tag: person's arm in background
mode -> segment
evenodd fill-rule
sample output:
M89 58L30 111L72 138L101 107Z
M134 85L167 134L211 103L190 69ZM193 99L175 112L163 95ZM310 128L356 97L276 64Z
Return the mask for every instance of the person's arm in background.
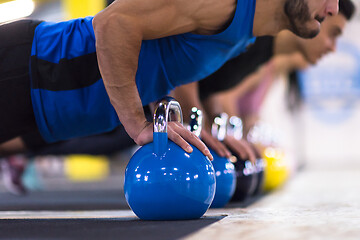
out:
M120 121L124 126L128 134L137 144L142 145L152 141L152 124L147 122L144 114L140 97L136 85L135 80L138 64L138 58L141 46L143 40L154 39L187 32L200 32L204 29L209 29L218 30L229 19L217 19L211 23L206 22L209 26L202 26L204 20L209 18L207 11L211 11L208 7L215 8L216 4L206 4L202 1L193 1L186 4L179 0L170 1L164 0L147 0L149 1L135 0L130 1L124 0L118 0L94 17L93 24L96 40L96 46L99 68L108 94L111 102L117 113ZM202 141L179 124L174 122L170 122L168 128L168 135L170 139L190 153L192 150L187 141L191 143L206 155L212 158L210 152ZM229 12L231 15L233 8ZM198 9L203 9L199 13Z
M250 159L249 160L254 163L256 160L256 155L253 149L246 139L241 139L239 140L234 138L234 137L227 134L224 139L223 142L226 146L229 149L244 160ZM235 115L230 114L224 110L217 94L212 94L214 95L211 95L203 101L203 105L205 110L208 114L209 118L213 120L218 115L223 112L227 113L230 117Z
M183 112L185 121L189 123L191 110L194 106L203 111L204 125L201 132L201 137L203 141L219 155L222 156L230 157L231 153L225 145L214 137L212 136L211 131L211 125L215 117L222 113L222 107L219 103L216 98L208 97L204 102L200 101L199 92L199 87L197 82L184 85L178 87L172 92L172 96L173 96L178 100L182 107ZM224 142L231 150L244 159L249 159L253 162L256 160L255 155L248 143L244 140L239 141L235 139L230 136L225 136Z
M305 69L308 65L308 63L300 52L296 52L289 54L281 54L273 56L268 62L264 64L255 72L249 75L236 87L228 91L221 93L217 96L225 111L229 113L230 115L241 116L244 122L245 130L244 135L249 130L256 121L260 108L267 93L271 86L272 82L282 74L285 74L297 69ZM242 107L243 112L239 112L239 100Z
M193 82L195 83L186 84L178 87L174 89L171 95L179 102L182 108L185 123L190 123L191 108L195 107L203 111L203 125L202 130L200 134L201 139L205 142L205 144L214 150L219 156L225 157L229 157L232 155L225 146L219 141L211 135L211 124L212 122L209 117L202 104L200 100L199 93L199 87L198 82Z

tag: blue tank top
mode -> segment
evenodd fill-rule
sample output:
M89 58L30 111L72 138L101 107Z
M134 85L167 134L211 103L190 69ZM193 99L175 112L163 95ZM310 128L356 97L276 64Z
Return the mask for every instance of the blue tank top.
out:
M32 85L31 93L34 112L38 128L46 141L51 142L77 137L92 135L112 130L120 124L116 113L110 102L102 81L97 64L94 33L92 25L92 16L58 23L42 22L35 30L31 56L31 71ZM255 5L255 0L238 0L234 17L231 23L223 32L213 35L200 35L189 33L171 36L159 39L143 41L139 57L136 82L142 104L146 105L165 96L177 86L200 80L215 72L228 60L238 55L245 50L246 46L255 40L252 34Z

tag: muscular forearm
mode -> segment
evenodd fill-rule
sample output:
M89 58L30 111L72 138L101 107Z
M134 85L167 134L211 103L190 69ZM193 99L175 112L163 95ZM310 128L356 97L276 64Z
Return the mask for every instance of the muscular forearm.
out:
M124 126L127 132L134 140L145 125L146 121L141 102L137 89L135 81L135 77L137 69L138 59L138 55L140 50L142 39L142 35L135 22L118 16L105 18L101 15L95 17L93 22L96 40L97 55L101 74L110 100L118 115L119 119Z
M117 0L110 6L98 14L94 17L93 24L96 40L96 46L99 68L108 94L111 102L115 109L121 122L130 136L139 144L142 144L137 139L138 135L146 125L145 117L143 112L141 100L138 92L135 80L138 64L138 58L143 40L155 39L171 35L195 30L197 28L194 20L188 16L188 12L184 11L185 6L178 1L157 0L151 1L134 0L130 1L124 0Z
M190 1L185 3L181 0L146 0L116 0L114 3L94 17L93 24L96 40L96 47L99 67L109 98L128 134L140 145L152 141L152 126L146 122L135 80L142 41L156 39L188 32L212 34L218 32L231 17L234 12L235 6L234 1L228 1L225 7L218 10L218 1ZM168 123L168 137L189 153L192 149L186 140L202 151L206 155L212 158L206 146L197 138L183 127L175 123ZM215 10L222 12L216 17L210 16L207 12Z
M278 66L274 64L281 64L281 62L277 60L275 61L273 58L266 63L262 65L254 72L250 74L234 88L219 94L219 99L225 112L231 115L239 115L238 107L237 105L239 98L251 95L252 92L256 90L259 85L264 81L272 80L276 76L279 74L282 69L277 67Z
M259 68L256 72L253 73L248 76L239 84L234 88L224 92L218 94L218 99L224 111L228 113L228 114L232 116L236 116L239 115L238 107L237 105L238 99L244 96L255 89L261 81L263 77L263 68Z
M203 110L203 107L200 101L198 91L198 85L197 81L192 83L187 84L177 87L172 93L173 97L178 100L181 105L185 122L189 122L190 120L191 110L193 107L197 107L198 109Z
M209 123L212 123L215 117L221 114L224 110L220 102L219 103L219 99L218 95L212 95L202 101L204 108L207 113L207 115Z
M191 108L195 107L203 111L203 128L209 132L214 118L218 115L223 112L220 104L219 103L216 95L213 95L202 101L200 100L199 93L200 89L197 81L193 83L187 84L176 88L173 92L173 96L181 103L182 108L185 122L189 122L190 118Z
M196 82L177 87L173 92L173 95L181 104L184 115L185 122L190 122L190 118L191 110L194 106L199 109L202 110L203 116L201 136L202 140L211 148L221 156L225 157L226 156L230 157L230 153L223 144L219 142L216 138L212 137L211 132L211 125L213 120L209 118L207 112L204 108L203 103L200 101L198 83ZM208 110L211 108L206 109Z

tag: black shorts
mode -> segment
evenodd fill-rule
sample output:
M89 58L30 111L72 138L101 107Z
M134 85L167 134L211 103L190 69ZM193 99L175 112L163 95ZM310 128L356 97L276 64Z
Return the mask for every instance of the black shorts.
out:
M35 29L37 25L42 21L28 20L17 21L0 25L0 144L17 137L34 132L38 132L33 112L30 93L29 59L30 59L32 43Z
M22 137L26 147L28 148L30 155L56 155L79 154L106 155L110 155L118 152L136 144L128 135L122 125L121 125L114 129L113 131L96 135L72 139L64 141L49 144L45 143L43 139L40 134L30 134Z
M109 132L96 135L73 139L49 144L45 142L39 132L33 132L22 136L22 139L30 154L39 155L53 155L76 154L96 154L109 155L118 152L136 144L128 135L122 125L120 125L115 129ZM149 106L144 106L144 112L146 117L148 121L152 121L152 114Z
M51 153L56 154L79 153L106 153L114 150L121 149L134 144L133 140L126 133L122 126L109 133L102 135L87 137L61 142L49 144L44 140L38 130L33 111L30 91L31 87L29 71L29 64L34 33L36 27L42 21L26 20L21 20L11 23L0 25L0 144L16 137L21 137L27 149L35 153ZM145 111L149 117L149 109L145 107Z

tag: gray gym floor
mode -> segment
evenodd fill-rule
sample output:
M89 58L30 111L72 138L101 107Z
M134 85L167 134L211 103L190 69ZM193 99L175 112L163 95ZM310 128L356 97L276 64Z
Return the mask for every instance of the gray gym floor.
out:
M31 193L26 197L15 197L5 193L0 194L0 205L3 210L0 214L0 237L10 239L142 239L255 239L360 239L360 194L358 190L360 186L360 165L343 165L325 166L309 166L303 171L294 176L283 188L246 204L231 204L222 209L210 209L200 220L182 221L141 221L128 209L121 190L74 191L66 193L65 191ZM24 211L5 211L6 206L11 206L15 209L23 205Z

